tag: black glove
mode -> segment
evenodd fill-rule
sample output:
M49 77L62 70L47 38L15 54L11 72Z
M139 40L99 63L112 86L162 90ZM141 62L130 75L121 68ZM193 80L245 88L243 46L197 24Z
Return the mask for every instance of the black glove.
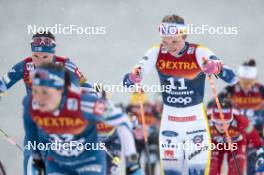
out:
M126 156L126 174L131 174L135 172L141 168L139 162L139 158L138 154L132 154L128 156Z
M39 155L35 154L37 155L33 155L33 157L32 164L34 168L36 168L37 171L41 172L45 170L45 163L44 162Z

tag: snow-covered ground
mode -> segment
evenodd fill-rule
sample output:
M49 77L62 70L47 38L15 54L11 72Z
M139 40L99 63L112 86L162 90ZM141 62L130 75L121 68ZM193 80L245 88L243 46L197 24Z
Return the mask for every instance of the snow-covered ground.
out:
M201 43L211 49L229 65L236 69L240 63L248 58L252 57L256 58L259 69L259 80L263 82L264 71L262 68L264 65L263 43L264 0L250 0L246 1L242 0L233 1L225 0L219 1L203 0L199 1L195 0L166 0L137 0L129 1L121 0L113 1L99 0L95 1L87 0L78 0L74 1L66 0L22 0L18 1L12 0L0 0L0 75L4 74L16 63L22 59L30 55L30 44L31 34L28 34L28 25L47 26L54 26L55 24L63 26L75 25L83 27L87 26L94 27L105 27L105 35L78 35L74 34L66 35L60 34L56 35L57 39L57 54L70 57L80 68L91 82L101 82L107 84L118 84L122 81L122 76L139 60L147 49L160 41L157 27L164 15L175 13L184 17L187 23L197 26L205 25L218 26L237 27L238 35L190 35L187 40L194 42ZM8 93L2 99L0 103L0 111L1 117L0 124L0 128L4 130L21 145L23 140L22 113L21 98L25 95L25 91L22 81L8 91ZM0 160L3 161L9 175L13 175L22 174L22 153L0 136ZM113 99L117 102L128 102L129 98L129 93L113 93ZM158 84L157 76L154 70L144 82L146 84ZM207 82L206 101L212 96ZM219 81L217 83L218 89L220 89L225 85Z

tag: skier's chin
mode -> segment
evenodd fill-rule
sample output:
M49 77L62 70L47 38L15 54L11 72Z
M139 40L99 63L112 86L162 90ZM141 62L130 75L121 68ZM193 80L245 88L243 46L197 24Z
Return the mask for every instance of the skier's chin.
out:
M38 109L42 112L48 112L49 111L48 108L42 107Z
M225 134L225 130L223 129L217 129L219 133L223 134L224 132Z
M178 53L177 49L172 50L168 51L171 55L177 55Z

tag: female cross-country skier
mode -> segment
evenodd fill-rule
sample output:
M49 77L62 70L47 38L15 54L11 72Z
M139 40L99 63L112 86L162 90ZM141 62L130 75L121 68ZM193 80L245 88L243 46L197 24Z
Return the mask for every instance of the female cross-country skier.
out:
M223 163L224 155L227 154L227 159L228 175L237 175L239 170L241 175L246 174L248 161L247 160L247 151L249 147L257 151L256 160L257 161L253 161L255 170L253 174L259 173L263 172L264 164L264 155L263 142L253 125L245 116L240 114L238 110L235 109L231 101L227 99L222 99L220 103L222 110L224 118L224 123L226 124L232 143L228 145L227 140L224 129L224 125L221 119L219 111L215 103L213 103L211 108L207 112L209 119L211 136L212 138L212 143L214 143L215 148L212 148L212 155L210 169L210 175L218 175L223 174L221 171L221 167ZM239 169L237 169L235 163L237 162ZM233 156L231 151L233 147Z
M264 138L264 87L257 79L258 70L256 66L256 61L253 59L249 59L239 66L238 71L238 75L239 79L237 83L231 86L227 86L219 95L219 98L227 98L231 100L236 107L243 115L247 117L257 130L262 139ZM255 170L256 154L255 149L248 148L248 152L247 150L248 155L247 174L255 174Z
M215 75L219 77L227 83L234 83L236 80L235 75L232 70L224 66L223 64L213 52L207 48L198 44L190 43L186 41L186 26L183 18L177 15L166 15L163 19L159 29L161 36L161 44L148 50L139 63L131 72L125 75L123 84L127 87L141 82L142 79L146 78L151 69L155 67L158 73L162 89L162 93L164 105L159 138L161 164L164 171L165 175L179 175L184 173L183 168L187 169L189 175L198 174L208 174L210 158L210 150L204 149L190 159L185 159L198 150L194 149L190 149L198 142L205 144L210 142L209 128L203 103L205 83L206 75Z
M6 75L0 76L0 95L8 90L16 84L21 80L23 80L26 88L26 93L31 93L32 82L30 78L30 72L44 63L48 63L50 62L63 65L70 72L71 76L71 80L75 85L79 85L85 82L86 79L75 64L69 58L65 57L58 56L55 54L56 50L56 41L55 37L51 32L47 31L43 31L37 33L33 35L30 43L32 54L31 56L25 58L14 65ZM31 163L32 157L26 149L24 152L24 175L34 175L38 173L35 168L31 166L32 162ZM27 142L27 136L25 136L24 142Z
M96 123L103 121L108 123L108 124L129 129L130 123L128 116L107 102L92 95L83 92L78 88L74 89L74 86L70 86L69 75L65 69L60 65L50 64L44 64L31 73L32 83L32 95L28 94L23 101L24 107L24 126L28 141L26 148L30 151L33 156L34 165L44 161L45 174L50 175L54 174L63 175L75 174L78 175L101 175L105 174L105 147L104 143L99 142L96 129Z

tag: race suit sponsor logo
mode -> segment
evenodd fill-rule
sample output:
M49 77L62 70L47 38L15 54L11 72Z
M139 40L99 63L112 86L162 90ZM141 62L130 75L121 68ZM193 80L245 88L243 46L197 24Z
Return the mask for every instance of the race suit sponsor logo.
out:
M92 165L87 165L83 167L77 169L77 172L81 174L82 173L90 172L94 172L101 173L102 171L102 166L97 164L90 164Z
M161 147L164 148L176 148L177 146L174 142L173 144L171 139L166 139L166 142L165 143L161 143Z
M195 47L189 47L188 51L187 49L187 54L193 54L195 50Z
M95 161L96 159L96 157L94 156L89 157L81 160L82 161L65 161L52 158L54 157L49 156L46 158L50 161L53 161L60 164L60 165L73 166L74 166L80 163L80 162L82 163L86 163L86 162L90 163L91 161ZM61 174L64 175L66 174Z
M228 143L226 138L221 136L216 136L212 139L215 141L219 143ZM243 138L243 136L241 135L239 135L235 137L232 137L232 142L237 142L242 140Z
M70 97L67 101L67 109L74 111L76 111L78 108L78 103L77 99L71 98Z
M165 143L161 143L161 145L163 152L163 156L162 160L169 161L175 161L175 160L177 161L176 157L175 159L174 149L178 148L177 147L177 146L174 142L173 144L171 139L166 139L166 142Z
M195 136L194 136L192 140L194 144L198 144L203 142L203 135L197 135Z
M169 149L168 150L164 150L164 158L162 158L162 160L169 161L175 161L179 160L175 158L175 155L173 150Z
M175 97L169 96L167 98L167 102L170 103L178 103L182 104L183 103L184 105L188 105L186 104L191 103L192 99L191 97L177 97L179 98Z
M16 73L16 70L14 69L12 69L8 72L11 73Z
M105 143L97 142L90 143L83 137L76 139L75 135L69 134L64 134L58 135L54 134L50 134L48 140L49 141L44 143L33 141L35 142L28 141L27 145L24 148L28 150L50 151L52 151L58 155L66 157L78 156L85 151L90 151L101 150L99 151L105 150Z
M98 122L96 125L97 131L100 133L108 133L114 129L115 128L111 125L106 124L102 122Z
M175 131L164 130L163 132L162 130L162 135L169 137L174 137L178 136L178 133L174 132Z
M31 63L27 63L26 65L26 69L29 71L35 70L34 69L34 63L32 61Z
M73 127L80 126L84 124L84 122L81 118L65 117L57 117L59 118L52 117L48 117L42 118L44 117L38 117L38 116L34 118L35 123L36 122L38 126L43 127Z
M160 71L161 70L165 70L163 69L170 70L189 70L198 69L198 67L196 63L194 62L182 62L168 61L161 59L160 59L157 64L157 65Z
M39 127L45 130L45 132L52 133L57 133L57 134L61 133L65 133L78 134L81 132L87 127L88 123L85 119L80 117L66 116L50 117L32 116L33 119Z
M208 146L205 146L201 148L200 149L195 151L188 156L188 160L192 160L191 159L199 154L204 151L208 150Z
M188 131L186 133L187 135L192 134L201 133L206 132L206 129L202 129L204 130L200 130Z
M69 157L73 156L77 156L84 152L84 149L76 149L78 148L74 145L69 144L67 145L64 143L70 143L73 139L76 143L83 144L85 143L85 139L83 138L77 139L79 140L74 140L74 137L73 135L69 134L65 134L61 135L51 134L49 139L51 142L52 143L59 143L62 145L58 145L56 149L54 149L52 150L58 154L58 155L63 156Z
M262 96L260 95L256 96L244 97L236 96L232 96L231 98L232 102L236 104L239 108L244 109L249 108L254 109L258 109L263 100Z
M230 108L228 109L221 109L221 112L228 114L232 112L232 109ZM217 107L216 109L215 107L214 112L216 113L220 113L220 112Z
M260 97L234 97L231 99L235 102L233 103L240 104L251 104L258 103L258 104L262 102L262 98Z
M177 122L184 122L195 121L196 120L196 116L192 116L180 117L172 116L168 116L168 120L170 121Z

